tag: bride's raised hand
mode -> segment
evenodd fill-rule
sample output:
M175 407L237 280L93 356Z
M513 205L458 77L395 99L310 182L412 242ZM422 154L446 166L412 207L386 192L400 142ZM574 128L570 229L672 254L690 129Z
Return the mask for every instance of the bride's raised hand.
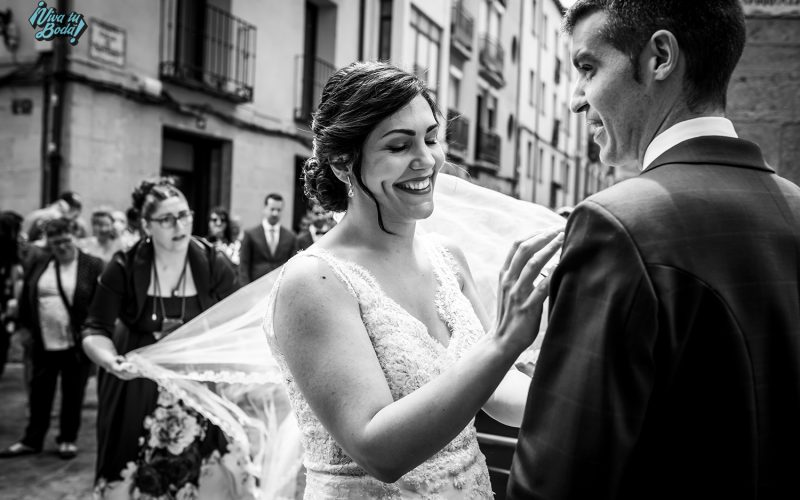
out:
M534 341L539 329L544 302L548 294L549 276L542 280L535 286L534 282L546 264L561 247L564 237L563 228L556 228L535 235L527 239L515 242L508 255L499 276L497 311L495 333L513 352L520 353Z

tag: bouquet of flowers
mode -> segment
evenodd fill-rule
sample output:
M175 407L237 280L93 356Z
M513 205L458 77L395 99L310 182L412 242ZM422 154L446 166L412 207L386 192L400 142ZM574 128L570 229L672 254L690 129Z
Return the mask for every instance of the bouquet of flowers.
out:
M140 452L136 462L129 462L122 474L123 480L130 485L131 498L138 500L253 500L257 486L255 478L247 469L247 451L236 443L218 441L210 433L208 421L165 389L160 387L156 410L144 420L145 435L140 438Z
M144 420L145 434L140 440L141 448L139 460L129 468L134 489L133 498L167 500L187 500L197 498L197 487L202 463L201 446L206 434L207 421L165 390L160 390L157 407L151 416Z

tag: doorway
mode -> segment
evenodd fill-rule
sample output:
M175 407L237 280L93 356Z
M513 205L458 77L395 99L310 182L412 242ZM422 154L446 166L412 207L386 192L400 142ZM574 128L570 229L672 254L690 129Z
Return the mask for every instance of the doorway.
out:
M194 212L193 234L203 236L207 234L209 209L219 205L230 211L230 198L232 170L231 161L232 142L230 141L164 127L162 135L162 149L161 176L174 176L178 188L184 193L189 206Z

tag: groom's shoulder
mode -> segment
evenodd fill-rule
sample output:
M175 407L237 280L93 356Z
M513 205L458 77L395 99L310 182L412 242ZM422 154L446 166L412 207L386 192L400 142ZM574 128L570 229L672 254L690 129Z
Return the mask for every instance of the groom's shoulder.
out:
M639 176L626 179L588 197L583 203L598 206L614 214L641 213L644 206L652 207L662 199L667 199L668 195L658 183L644 177Z

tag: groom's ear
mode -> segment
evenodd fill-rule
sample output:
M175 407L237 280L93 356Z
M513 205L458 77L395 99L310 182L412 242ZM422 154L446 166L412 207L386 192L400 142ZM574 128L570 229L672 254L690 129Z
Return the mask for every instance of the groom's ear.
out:
M681 58L682 54L676 38L669 30L661 30L655 31L647 42L644 48L646 60L646 69L654 80L661 81L667 80L670 76L676 72L681 62Z

